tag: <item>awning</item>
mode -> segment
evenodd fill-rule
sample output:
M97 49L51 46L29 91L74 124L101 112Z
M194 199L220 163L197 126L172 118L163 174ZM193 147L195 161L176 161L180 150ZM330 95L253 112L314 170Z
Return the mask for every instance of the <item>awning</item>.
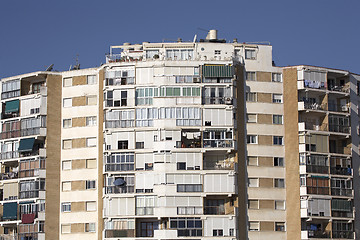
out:
M29 224L34 223L35 215L36 214L32 213L30 214L23 214L22 217L22 223L25 224Z
M15 202L11 202L13 203L4 203L3 206L3 217L1 217L5 220L16 220L17 218L17 203Z
M35 144L35 138L29 138L25 139L21 139L20 142L18 150L18 152L29 152L33 150L34 142Z
M14 112L18 112L19 110L19 102L20 104L19 100L12 100L14 101L10 101L6 102L5 109L5 114L13 113Z
M203 77L221 77L232 78L234 74L233 66L225 65L205 65L203 66L202 67L202 73Z

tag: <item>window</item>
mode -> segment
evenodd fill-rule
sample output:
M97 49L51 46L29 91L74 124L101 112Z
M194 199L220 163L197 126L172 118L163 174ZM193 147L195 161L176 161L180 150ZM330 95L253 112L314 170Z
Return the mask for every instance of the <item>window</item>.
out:
M278 210L285 210L285 201L283 200L275 200L275 209Z
M90 138L86 138L86 147L96 147L97 143L96 141L96 137L92 137Z
M65 202L67 203L62 203L61 206L61 211L64 212L71 212L71 203L69 202Z
M275 231L285 231L285 222L275 222Z
M229 236L234 236L234 229L232 228L230 229L229 230Z
M37 82L39 83L33 83L32 86L32 92L33 94L38 93L40 93L40 89L43 84L42 82Z
M246 101L251 102L255 102L257 101L257 97L256 93L248 92L246 92Z
M247 157L248 161L248 166L258 166L258 158L253 156L249 156Z
M2 93L1 97L2 99L6 99L14 97L16 97L20 96L20 80L18 79L14 80L8 81L2 83Z
M88 85L92 85L97 83L97 80L96 75L91 75L87 76L87 83Z
M200 184L177 184L177 192L202 192L202 185Z
M275 82L282 82L282 74L280 73L272 73L272 81Z
M86 202L86 211L96 211L96 202L94 201L88 201L90 202Z
M91 117L86 117L86 126L96 126L97 122L97 117L95 116L89 116Z
M64 234L71 233L71 225L69 224L62 224L61 227L61 233Z
M248 187L258 187L259 185L259 179L257 178L248 178Z
M97 163L96 159L86 159L86 168L91 169L93 169L97 167Z
M283 94L273 94L273 103L282 103L283 102L282 95Z
M221 54L221 50L215 50L214 53L216 55L220 55Z
M278 166L283 167L284 165L284 158L280 157L274 157L274 166Z
M63 128L68 128L72 127L72 119L64 119L63 122Z
M223 236L223 230L221 229L214 229L213 232L213 236Z
M126 140L124 141L118 141L118 149L128 149L128 141Z
M257 200L248 200L248 209L259 209L259 201Z
M155 56L154 58L155 54L157 56L156 58L158 58L159 58L159 50L146 50L146 58L149 59L155 58Z
M283 179L279 179L275 178L274 181L274 187L277 188L284 188L285 186L285 180Z
M245 49L245 59L249 59L254 60L256 59L256 51L254 50L249 49Z
M121 98L120 102L121 106L127 106L127 91L121 91ZM115 103L114 105L116 105Z
M72 167L71 160L66 160L68 161L63 161L62 164L62 170L71 170Z
M72 105L72 98L64 98L63 101L63 105L64 109L66 107L71 107Z
M257 144L257 137L259 136L255 135L247 135L247 143L250 144Z
M94 180L86 180L86 189L96 189L96 181Z
M193 59L193 49L169 49L171 50L166 50L166 56L168 59L175 60L189 60Z
M186 162L178 162L177 165L177 170L186 170Z
M95 223L86 223L85 226L85 232L96 232L95 227Z
M256 73L254 72L246 72L246 80L249 81L255 81L256 79Z
M136 215L153 215L154 213L154 208L156 205L156 197L154 196L137 196L136 199Z
M247 114L247 123L256 123L257 121L257 115L255 114Z
M253 222L249 221L249 231L259 231L259 222Z
M273 124L283 124L283 115L273 115Z
M64 78L63 81L63 86L66 87L72 86L72 78L70 77L68 78Z
M281 136L273 136L273 145L283 145L283 137Z
M72 140L70 139L66 140L63 140L63 149L71 149L72 147Z
M134 153L128 153L124 152L126 153L119 153L108 155L106 157L105 171L110 171L108 172L117 171L133 171L134 169Z
M144 142L136 142L136 149L144 149Z
M179 237L184 236L186 237L191 236L197 236L201 237L202 235L202 220L198 217L190 217L188 218L170 218L170 229L177 229Z
M86 99L86 105L97 105L97 96L87 96Z
M62 191L71 191L71 182L62 182Z

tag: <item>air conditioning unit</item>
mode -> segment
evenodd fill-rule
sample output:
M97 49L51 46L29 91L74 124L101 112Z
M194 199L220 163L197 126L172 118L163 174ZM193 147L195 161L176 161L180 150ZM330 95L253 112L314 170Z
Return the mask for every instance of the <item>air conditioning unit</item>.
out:
M193 79L193 83L200 83L201 82L199 77L194 77Z
M344 105L345 106L341 106L341 110L344 112L348 112L348 107Z
M232 98L225 98L225 104L232 104Z

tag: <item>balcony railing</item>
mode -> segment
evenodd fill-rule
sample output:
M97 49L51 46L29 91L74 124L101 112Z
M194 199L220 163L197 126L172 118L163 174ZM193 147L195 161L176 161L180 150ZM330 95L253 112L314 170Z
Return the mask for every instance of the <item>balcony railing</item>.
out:
M354 239L354 232L352 231L342 230L344 231L332 231L332 236L333 240L334 238L339 239Z
M352 218L353 216L353 212L351 211L352 212L338 211L332 211L332 217L347 218Z
M15 235L5 234L0 234L0 240L17 240L18 238L16 234Z
M8 152L0 153L0 159L2 160L15 158L19 158L19 152L15 151L12 151Z
M224 206L205 206L204 209L204 214L209 215L223 215L225 214L225 210Z
M1 180L16 179L18 178L18 173L16 172L10 172L6 173L0 173L0 178Z
M349 112L349 107L346 105L336 104L328 103L328 111L341 112Z
M20 137L20 130L12 130L14 131L2 132L1 135L1 139L16 138Z
M336 175L352 175L352 168L348 168L336 167L330 167L330 173Z
M350 126L338 125L329 125L329 131L332 132L346 133L349 134L350 132Z
M333 188L331 188L331 195L340 196L346 196L351 197L353 194L353 190L351 189L334 188Z
M204 140L204 148L229 148L233 147L233 140Z
M309 230L308 233L308 237L311 238L331 238L331 236L330 232L322 231L317 231Z
M40 133L40 127L35 127L37 128L31 128L21 129L21 134L22 138L24 136L39 135Z
M306 165L306 172L311 173L317 173L324 174L328 174L329 170L329 167L327 166L311 165Z
M350 91L350 90L349 86L341 86L335 85L331 86L333 85L328 85L328 90L333 91L342 92L349 93Z
M135 237L135 230L129 229L131 230L117 230L113 229L115 230L105 230L105 238L113 238L130 237Z
M127 164L106 164L105 167L105 171L110 171L108 172L115 171L133 171L134 169L134 163L131 163Z
M153 215L154 213L154 207L136 207L136 215Z
M326 104L310 103L304 102L304 107L305 109L316 110L326 110L327 108Z
M177 207L177 214L180 215L199 215L203 214L203 210L202 207Z
M329 195L330 191L329 187L314 187L308 186L307 189L307 194L311 194L324 195Z
M309 122L305 122L305 129L308 130L324 131L328 131L328 126L327 124L317 125Z
M107 186L106 189L106 194L113 194L130 193L134 193L134 186L127 186L123 187L113 186Z

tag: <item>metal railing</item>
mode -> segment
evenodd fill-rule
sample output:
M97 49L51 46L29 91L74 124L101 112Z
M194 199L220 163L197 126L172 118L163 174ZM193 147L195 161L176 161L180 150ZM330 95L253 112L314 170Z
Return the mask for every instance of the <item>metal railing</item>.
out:
M346 133L349 134L350 132L350 126L340 125L330 124L329 127L329 131L332 132Z
M0 159L2 160L15 158L19 158L19 152L17 151L10 151L12 152L8 152L0 153Z
M331 236L330 232L323 231L319 231L309 230L308 233L308 237L311 238L331 238Z
M225 210L224 206L205 206L204 209L204 214L211 215L223 215L225 214Z
M331 188L331 195L342 196L347 196L351 197L353 194L353 190L351 189L335 188Z
M232 143L235 141L231 140L204 140L204 145L203 143L204 148L229 148L233 147L234 144Z
M329 167L327 166L311 165L306 165L306 172L310 173L314 173L327 174L329 173Z
M330 172L331 174L340 175L352 175L352 168L335 167L334 167L330 167Z
M352 231L344 230L342 231L332 231L332 238L349 239L354 239L354 232Z

